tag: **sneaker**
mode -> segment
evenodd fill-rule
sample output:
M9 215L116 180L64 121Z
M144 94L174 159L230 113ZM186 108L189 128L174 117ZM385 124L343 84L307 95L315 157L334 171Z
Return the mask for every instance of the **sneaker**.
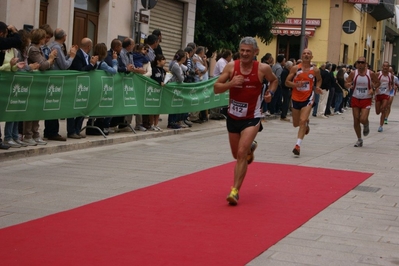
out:
M36 146L37 144L37 142L35 140L31 139L24 138L23 142L28 146Z
M18 144L22 146L20 147L27 147L28 145L24 143L24 142L19 139L14 139L14 142L18 143Z
M5 141L5 144L9 145L11 148L20 148L21 146L21 145L12 140L8 140L10 141Z
M383 132L383 127L381 125L378 129L378 132Z
M363 145L363 140L358 140L354 145L354 147L362 147Z
M109 128L105 128L104 127L103 132L105 135L109 135Z
M155 126L155 127L157 130L158 131L163 131L159 126Z
M364 126L363 131L363 135L366 136L368 135L370 131L369 128L369 124L365 125Z
M271 116L270 110L269 112L268 109L265 113L266 116Z
M328 118L328 117L324 115L320 115L316 117L320 118L324 118L324 119Z
M181 128L179 124L175 123L172 123L168 124L167 128L172 129L180 129Z
M337 111L338 112L333 113L336 115L342 115L342 113Z
M129 126L124 127L120 128L119 128L115 131L119 133L124 132L132 132L132 131Z
M254 152L257 147L257 142L254 140L252 144L251 143L250 152L247 156L247 163L250 164L253 162L254 158Z
M149 130L153 131L157 131L157 130L154 125L151 125L150 129Z
M227 197L226 200L228 201L229 205L236 206L238 202L239 196L238 191L239 190L233 187L232 188L230 193Z
M187 119L183 120L184 123L185 124L189 127L192 127L192 123L188 120Z
M3 144L5 143L0 142L0 149L7 150L11 147L7 144Z
M298 145L296 145L293 150L292 153L293 151L294 155L299 156L300 154L300 146Z
M386 117L384 120L384 124L388 124L388 119Z
M35 138L34 140L37 144L38 145L45 145L48 143L42 139L39 137L40 138Z
M143 131L147 131L147 130L144 126L138 125L140 126L136 126L135 129L136 130Z

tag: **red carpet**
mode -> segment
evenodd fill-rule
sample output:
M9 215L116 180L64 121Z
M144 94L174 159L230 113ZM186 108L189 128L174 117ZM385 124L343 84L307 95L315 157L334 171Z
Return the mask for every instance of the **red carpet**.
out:
M244 265L250 261L332 203L369 177L371 173L364 173L276 164L255 163L249 167L248 174L241 191L239 205L235 207L229 206L225 200L233 180L232 174L234 163L228 164L205 170L74 209L0 230L0 260L2 265L155 265Z

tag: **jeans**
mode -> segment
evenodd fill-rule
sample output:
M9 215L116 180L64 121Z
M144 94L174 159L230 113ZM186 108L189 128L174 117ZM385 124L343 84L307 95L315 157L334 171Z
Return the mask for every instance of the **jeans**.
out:
M169 114L168 117L168 125L175 123L177 123L179 118L179 114Z
M272 97L271 101L268 105L269 110L271 114L279 113L281 109L282 101L282 90L280 86L278 86L275 92L273 97Z
M16 140L19 138L18 131L18 122L6 122L5 125L4 132L5 138L4 136L5 141L14 140L12 139Z
M317 112L318 104L320 96L319 94L315 94L314 97L315 95L314 100L314 104L312 114L313 116L317 116Z
M67 121L67 134L69 135L78 134L79 136L81 130L84 118L85 117L78 117L74 118L68 118Z
M340 109L341 103L343 99L343 93L337 93L336 91L335 96L335 105L334 112L340 112Z

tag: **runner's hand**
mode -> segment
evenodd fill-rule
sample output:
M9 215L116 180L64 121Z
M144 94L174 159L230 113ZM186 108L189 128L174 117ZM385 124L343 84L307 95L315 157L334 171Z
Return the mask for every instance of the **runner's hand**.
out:
M272 96L270 92L268 91L266 91L264 96L264 100L266 103L270 103L272 99Z

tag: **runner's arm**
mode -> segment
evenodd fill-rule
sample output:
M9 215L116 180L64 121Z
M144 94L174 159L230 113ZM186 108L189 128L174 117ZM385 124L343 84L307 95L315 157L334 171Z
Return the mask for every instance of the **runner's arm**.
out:
M229 63L228 63L223 70L222 74L221 74L217 80L214 85L214 93L217 94L222 93L226 91L235 86L241 85L243 83L244 79L242 75L232 75L234 70L234 61ZM233 76L232 78L230 77Z

